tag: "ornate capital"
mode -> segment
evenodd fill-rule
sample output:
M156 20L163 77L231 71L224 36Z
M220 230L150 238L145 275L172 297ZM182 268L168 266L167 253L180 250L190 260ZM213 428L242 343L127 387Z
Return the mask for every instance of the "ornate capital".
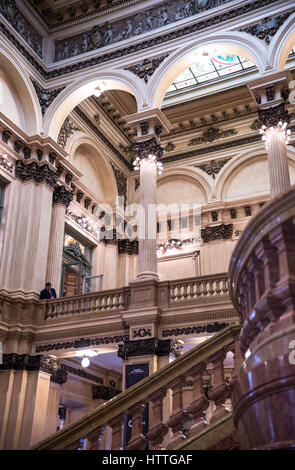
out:
M217 226L207 227L205 229L201 229L201 236L204 242L205 243L216 240L223 239L228 239L232 237L233 227L232 223L227 225L222 224Z
M40 166L35 162L27 164L20 160L18 160L16 164L15 176L19 179L23 181L27 181L32 180L38 183L47 183L50 187L54 188L56 184L58 179L58 175L54 171L49 168L47 164Z
M159 357L168 356L174 349L174 341L169 339L167 340L163 340L156 338L147 338L149 339L131 340L124 341L124 344L119 345L118 350L118 356L124 360L129 359L127 358L131 357L150 355L155 355Z
M73 199L73 193L69 191L63 186L59 186L55 188L53 194L53 202L57 204L63 204L67 208Z
M154 137L150 139L142 142L138 142L134 143L133 148L136 155L140 159L148 158L149 155L155 155L157 159L161 158L163 154L163 149L157 141L155 137Z
M290 123L290 116L286 108L284 103L279 104L279 105L267 108L261 109L259 109L258 114L259 121L261 125L265 125L267 127L273 127L277 126L280 121L284 123L285 122Z
M67 381L67 372L60 367L60 362L55 359L51 358L47 356L39 355L32 356L28 354L19 355L19 354L12 353L10 354L3 354L3 362L0 366L0 370L25 370L29 372L42 371L47 373L51 375L50 380L55 383L62 384Z

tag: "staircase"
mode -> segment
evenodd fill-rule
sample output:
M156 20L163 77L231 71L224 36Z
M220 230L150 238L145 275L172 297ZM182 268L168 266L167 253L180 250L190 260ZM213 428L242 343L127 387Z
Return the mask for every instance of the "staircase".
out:
M241 359L238 342L241 327L237 323L227 327L158 371L102 405L84 417L34 445L33 450L75 450L80 448L80 439L86 439L86 449L96 451L99 447L99 438L107 428L111 435L111 443L106 450L145 450L148 446L149 450L179 449L183 450L202 449L231 449L238 448L238 442L231 415L231 390L241 364ZM132 433L127 446L123 447L123 423L125 414L132 415ZM224 361L229 351L233 352L234 370L230 380L226 379ZM142 415L147 403L149 403L149 430L146 435L142 435ZM188 404L184 405L185 392L187 383L191 384L191 397ZM212 386L204 387L204 382L208 376L212 379ZM167 415L167 403L169 410Z

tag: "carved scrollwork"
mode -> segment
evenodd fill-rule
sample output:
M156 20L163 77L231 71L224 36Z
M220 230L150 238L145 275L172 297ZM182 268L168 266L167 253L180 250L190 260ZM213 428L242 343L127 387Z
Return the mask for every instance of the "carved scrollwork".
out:
M212 176L213 179L215 179L215 176L219 173L221 169L231 158L226 158L228 159L218 160L213 160L208 163L205 163L201 165L198 165L198 169L199 168L204 171L210 176Z
M152 59L145 59L139 63L136 64L126 68L125 70L126 70L130 71L136 75L140 78L144 80L145 83L148 83L148 80L150 76L152 76L155 71L164 60L164 59L168 57L168 54Z
M238 133L235 129L223 130L222 130L215 128L211 127L207 129L206 129L202 135L201 137L195 138L190 141L188 145L191 146L200 144L205 143L210 143L222 138L225 138L230 136L235 135Z
M27 181L32 180L38 183L47 183L50 187L54 188L56 185L58 179L58 175L54 171L49 168L47 164L40 166L35 162L29 164L25 164L22 160L18 160L16 164L15 176L19 179L23 181Z
M280 27L286 20L295 10L295 9L278 16L265 18L262 22L252 25L240 30L240 31L245 32L252 35L257 37L258 39L263 40L269 45L271 39L276 33Z
M203 240L204 243L206 243L217 240L222 239L229 239L232 237L233 229L233 225L231 224L222 224L217 226L207 227L205 229L201 229L201 236Z

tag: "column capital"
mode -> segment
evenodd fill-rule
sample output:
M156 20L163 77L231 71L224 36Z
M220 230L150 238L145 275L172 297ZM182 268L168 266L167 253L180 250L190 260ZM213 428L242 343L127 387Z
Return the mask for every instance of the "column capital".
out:
M61 204L63 205L67 208L72 200L73 200L73 193L65 188L62 184L61 186L59 186L55 187L53 194L53 203L57 204Z

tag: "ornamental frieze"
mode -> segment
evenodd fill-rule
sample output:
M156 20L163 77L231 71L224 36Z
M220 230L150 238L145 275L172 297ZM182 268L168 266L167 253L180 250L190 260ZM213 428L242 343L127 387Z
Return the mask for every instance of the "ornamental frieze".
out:
M206 227L205 229L201 229L201 239L202 237L204 243L206 243L217 240L224 239L229 239L232 237L233 229L233 225L231 224L222 224L216 226Z
M226 11L226 12L196 23L166 34L153 37L153 38L134 45L125 47L103 55L75 63L75 64L65 66L49 71L37 61L6 27L0 21L0 31L21 53L36 70L47 80L61 76L90 67L132 54L135 52L144 50L166 42L180 38L195 32L201 31L214 25L218 25L231 19L237 18L248 13L261 9L265 7L276 3L280 0L257 0L241 7Z
M125 341L129 339L129 335L118 335L114 336L109 336L97 338L91 338L85 339L83 338L78 340L68 341L57 343L53 343L44 345L40 345L35 348L36 353L52 351L55 350L55 351L65 349L80 348L84 348L92 346L97 346L103 344L114 344L119 343Z
M129 67L125 68L125 70L130 71L136 75L140 78L143 79L145 83L149 83L148 82L149 77L153 75L155 71L164 60L164 59L168 57L168 53L166 55L159 57L151 59L145 59L139 63L136 64Z
M270 17L265 18L262 22L249 26L240 30L241 32L245 32L254 36L261 40L265 41L269 46L271 38L275 35L278 30L291 14L295 12L295 9L292 10L281 15L276 16L272 18Z
M210 143L222 138L224 138L235 135L238 133L235 129L223 130L222 130L215 128L211 127L207 129L206 129L202 135L201 137L195 138L190 141L188 145L192 146L204 143Z
M166 1L144 12L138 12L125 19L121 19L112 23L107 22L103 24L94 26L91 30L75 36L57 41L56 40L55 49L54 61L59 61L108 46L133 37L149 32L190 17L199 13L220 5L225 4L230 2L230 0L174 0L173 2Z
M163 330L162 332L162 337L178 336L195 334L208 333L214 333L220 331L229 325L228 323L220 323L216 322L212 324L193 326L195 327L187 327L171 329Z
M58 178L58 174L51 170L47 164L40 166L35 162L27 164L20 160L18 160L16 164L15 172L15 176L22 181L27 181L32 180L38 183L47 183L50 187L55 188Z
M131 340L124 341L124 344L120 344L118 348L118 357L124 360L128 359L130 357L142 356L147 355L155 355L159 357L165 356L169 356L170 353L173 352L174 346L174 340L163 340L156 338L147 338L149 339Z
M43 54L43 39L41 35L37 32L24 16L18 9L16 5L15 0L0 0L0 12L6 19L11 25L20 35L29 46L35 51L38 56L42 58Z

